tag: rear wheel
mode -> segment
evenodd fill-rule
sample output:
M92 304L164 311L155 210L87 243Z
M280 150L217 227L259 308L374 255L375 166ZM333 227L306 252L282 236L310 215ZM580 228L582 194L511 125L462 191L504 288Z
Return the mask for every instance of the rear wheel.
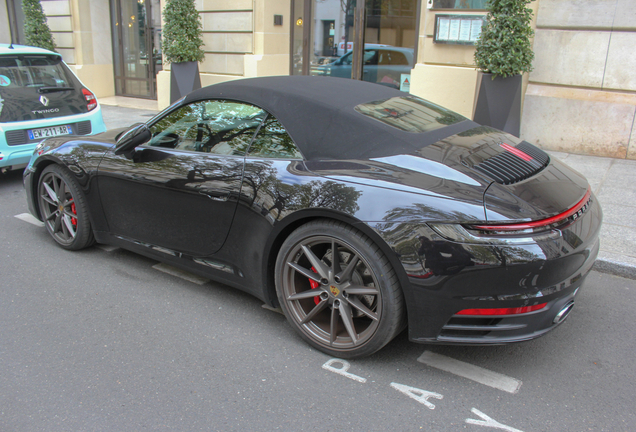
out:
M79 250L91 245L94 241L92 230L89 220L85 202L76 182L65 169L57 165L50 165L42 172L38 185L38 197L41 216L47 230L56 242L65 249L74 250Z
M276 283L278 298L286 317L303 338L316 348L331 355L343 358L350 358L368 355L380 349L396 336L403 326L405 316L402 292L395 273L386 257L368 237L351 226L336 221L318 220L302 226L292 233L281 246L276 265Z

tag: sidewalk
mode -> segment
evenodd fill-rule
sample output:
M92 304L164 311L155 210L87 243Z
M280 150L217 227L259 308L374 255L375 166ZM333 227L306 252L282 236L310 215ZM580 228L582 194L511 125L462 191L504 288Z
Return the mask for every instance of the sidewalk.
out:
M595 270L629 278L636 279L636 160L629 160L597 157L555 152L548 152L553 156L558 158L587 177L594 193L600 202L604 213L604 218L601 234L600 252L594 267ZM157 113L156 102L122 97L100 98L104 120L108 129L127 126L139 122L145 122Z
M636 160L629 160L597 157L553 152L548 153L558 158L587 177L593 192L597 197L603 210L604 216L603 225L601 231L601 239L600 252L594 267L595 270L630 278L636 279Z

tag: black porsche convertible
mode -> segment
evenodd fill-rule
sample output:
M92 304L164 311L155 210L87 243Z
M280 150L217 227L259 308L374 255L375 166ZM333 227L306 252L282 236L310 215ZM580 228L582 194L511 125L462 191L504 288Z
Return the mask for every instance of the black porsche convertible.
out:
M279 306L299 335L314 347L342 359L368 355L380 349L406 327L414 342L456 344L497 344L527 340L542 335L564 321L597 254L602 212L585 178L532 144L497 130L483 126L425 100L384 86L333 78L296 76L246 79L217 84L189 94L146 123L97 135L49 138L39 144L24 174L29 208L61 247L75 251L97 243L111 244L166 262L246 291L274 307Z

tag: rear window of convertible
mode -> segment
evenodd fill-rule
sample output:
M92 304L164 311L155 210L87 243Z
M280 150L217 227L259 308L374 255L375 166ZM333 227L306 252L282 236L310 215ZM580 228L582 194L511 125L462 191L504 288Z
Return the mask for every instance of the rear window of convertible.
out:
M427 132L454 124L466 120L466 118L454 112L414 96L403 96L356 105L355 110L362 114L404 131L416 133Z

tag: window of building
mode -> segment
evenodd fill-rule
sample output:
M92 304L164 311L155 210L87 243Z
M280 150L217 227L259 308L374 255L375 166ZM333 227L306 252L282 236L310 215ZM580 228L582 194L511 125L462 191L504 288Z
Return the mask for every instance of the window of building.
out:
M464 9L483 10L487 9L488 0L433 0L433 8L438 9Z

